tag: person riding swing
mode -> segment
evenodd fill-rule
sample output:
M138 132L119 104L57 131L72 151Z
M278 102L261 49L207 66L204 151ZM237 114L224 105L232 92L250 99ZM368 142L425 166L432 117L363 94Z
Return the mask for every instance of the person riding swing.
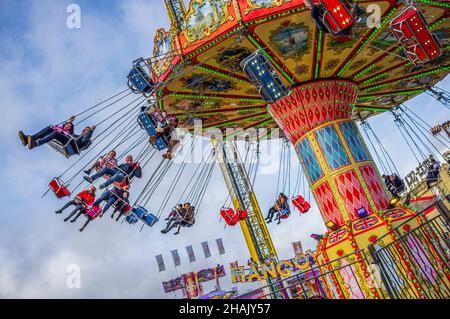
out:
M96 190L97 189L93 186L88 189L84 190L78 194L76 195L74 199L68 202L60 209L54 212L57 214L62 214L64 210L71 206L75 206L75 209L63 220L66 222L74 215L78 212L82 210L87 206L90 206L95 200Z
M289 215L290 211L287 197L284 193L280 193L274 205L270 208L267 217L264 219L268 222L266 223L271 223L273 218L275 214L277 214L276 218L279 222L276 224L280 224L283 217Z
M61 124L48 126L33 135L26 135L23 131L19 131L19 137L23 146L28 146L29 150L44 145L54 140L58 142L62 145L67 145L72 140L74 140L77 146L78 150L85 150L92 144L91 140L95 126L84 128L80 135L76 135L74 132L74 126L73 122L76 116L72 116L69 120Z
M109 175L110 177L107 181L99 186L99 189L103 189L107 187L116 182L123 182L126 178L129 182L133 177L140 178L142 177L142 170L139 163L133 161L133 157L129 154L126 158L124 163L114 168L105 167L92 176L84 176L84 179L90 183L92 183L100 177L105 175Z
M182 210L178 213L177 211L177 216L173 218L169 219L169 221L167 224L165 229L161 230L161 232L165 234L169 232L173 229L173 228L178 227L177 231L173 235L178 235L181 229L181 227L188 227L192 226L195 222L195 208L188 203L184 203Z
M105 156L100 157L91 167L83 171L85 173L89 175L91 174L93 170L99 171L104 168L114 168L116 167L118 163L116 157L117 153L113 150L112 150Z

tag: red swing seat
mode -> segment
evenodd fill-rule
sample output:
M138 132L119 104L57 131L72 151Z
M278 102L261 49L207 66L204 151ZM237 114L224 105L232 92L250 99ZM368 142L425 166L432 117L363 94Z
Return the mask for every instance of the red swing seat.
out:
M231 208L222 208L220 212L221 217L222 217L229 226L233 226L237 224L239 220L239 215L235 213L233 209Z
M102 212L102 208L99 206L92 206L94 207L87 208L86 211L85 215L90 215L92 218L93 219L97 218Z
M292 203L300 212L301 213L307 213L310 209L311 207L310 203L305 200L300 194L292 199Z
M49 187L59 200L65 197L69 197L71 194L71 193L67 187L65 186L64 185L59 178L53 178L49 184Z
M350 27L355 23L356 19L354 12L353 12L351 3L347 0L319 0L318 3L321 13L320 17L322 21L326 26L330 33L334 35L339 35L341 32Z
M239 220L245 220L243 219L247 218L248 214L247 210L243 209L245 210L239 210L238 209L237 214L239 218Z
M403 46L404 52L414 65L418 65L435 60L437 58L442 54L442 47L436 36L430 32L428 25L422 13L414 7L410 6L403 11L391 21L390 27L391 31L401 44Z

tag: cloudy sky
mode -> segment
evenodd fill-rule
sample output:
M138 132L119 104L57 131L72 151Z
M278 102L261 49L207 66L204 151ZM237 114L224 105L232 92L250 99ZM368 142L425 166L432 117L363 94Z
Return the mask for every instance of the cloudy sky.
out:
M185 272L210 267L218 263L226 263L235 260L245 263L249 257L239 228L224 228L224 222L219 223L218 211L227 197L226 188L219 170L215 169L204 204L197 217L198 222L193 228L185 230L178 236L160 234L161 224L139 233L139 228L113 222L110 218L94 221L81 235L77 230L79 225L65 224L61 215L52 213L64 203L50 196L41 198L50 179L63 171L74 159L67 160L45 146L31 152L22 147L17 137L18 129L31 133L51 123L56 123L125 88L125 78L131 61L138 57L152 55L154 30L168 24L167 18L162 0L118 0L76 1L82 11L81 29L68 29L66 25L68 1L22 1L0 0L0 97L0 107L2 122L0 126L0 153L2 190L0 197L3 207L0 213L0 298L181 298L181 294L163 294L161 282L176 277ZM315 248L310 234L325 231L315 204L306 216L294 215L280 226L270 224L269 229L280 258L293 257L291 242L301 240L305 248ZM391 115L383 114L372 120L371 124L403 174L414 168L416 163L393 123ZM448 119L450 112L424 94L407 104L426 121L434 125ZM259 174L255 187L262 208L265 212L274 201L276 174ZM81 288L73 289L67 288L68 266L76 264L81 268ZM163 181L161 193L153 198L150 207L158 207L171 181ZM191 243L194 247L198 261L189 265L184 248ZM168 271L158 273L154 256L163 253ZM175 269L170 256L171 249L179 249L183 265ZM213 257L205 259L201 250L201 241L209 241ZM223 238L227 254L219 257L214 239ZM221 281L224 289L231 289L230 277ZM276 163L278 154L275 146L270 158ZM292 172L296 172L298 161L292 156ZM133 188L137 192L143 187L143 181L139 181ZM446 80L440 86L449 88L450 81ZM144 179L152 174L150 169L144 172ZM249 286L239 286L240 291L248 290ZM205 285L205 291L212 289L213 285ZM195 167L189 166L185 176ZM176 191L182 191L183 184Z

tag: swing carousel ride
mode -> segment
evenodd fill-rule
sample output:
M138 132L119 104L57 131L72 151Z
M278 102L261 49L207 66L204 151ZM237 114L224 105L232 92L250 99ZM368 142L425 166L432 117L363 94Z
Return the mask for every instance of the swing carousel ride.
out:
M448 74L450 67L450 42L449 1L418 0L414 1L381 0L377 1L317 0L191 0L188 7L180 0L165 0L170 22L170 30L158 29L155 34L153 58L135 60L128 76L128 87L141 98L130 103L134 108L120 115L125 128L136 120L136 109L141 109L138 118L137 133L141 127L148 133L131 143L121 157L142 145L137 157L144 169L158 151L170 148L127 213L126 220L131 224L141 221L151 227L155 224L170 201L175 186L180 179L185 163L180 166L158 212L152 215L144 208L172 165L172 141L157 134L158 127L151 114L164 112L177 119L177 124L194 134L185 134L195 139L212 130L212 150L203 155L203 160L191 178L193 182L182 194L179 201L191 202L199 212L216 159L220 165L234 208L224 207L220 214L227 224L241 226L252 260L256 262L279 261L253 188L257 167L247 167L241 158L235 141L236 133L218 139L230 129L256 133L256 140L276 138L273 128L281 128L283 140L297 152L304 173L327 229L327 233L316 237L318 243L314 258L321 271L330 271L323 284L326 298L376 298L393 297L392 288L388 292L374 284L366 258L369 246L394 244L399 235L392 232L402 224L402 235L424 222L411 207L392 200L356 123L360 122L366 134L374 133L368 122L369 117L391 111L403 137L405 132L418 144L417 139L405 124L427 130L421 119L413 117L404 103L422 93L426 92L448 107L449 102L441 97L449 94L435 85ZM395 276L403 278L404 290L417 299L429 296L415 280L415 263L401 255L396 261L404 267L395 269ZM449 293L450 281L447 256L437 258L445 273L435 285ZM274 278L266 278L271 298L286 298L282 284ZM379 153L369 140L384 174L394 172L382 146ZM54 179L52 189L62 197L70 194L67 186L83 168L67 181ZM331 272L350 264L359 288L358 293L351 289L347 275L342 272ZM303 214L310 209L310 202L299 195L293 197L292 204ZM68 156L81 151L71 149L60 145L59 151ZM131 133L115 142L120 146L130 139ZM110 125L107 130L109 135L120 126ZM425 137L419 137L427 149L431 148ZM114 147L114 139L99 154ZM194 218L182 226L189 227L196 223ZM281 219L290 216L280 212Z

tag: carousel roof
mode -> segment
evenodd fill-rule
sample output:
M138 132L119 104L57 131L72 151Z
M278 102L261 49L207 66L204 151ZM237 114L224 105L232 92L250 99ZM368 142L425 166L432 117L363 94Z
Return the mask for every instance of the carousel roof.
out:
M240 61L259 49L269 58L286 86L291 88L303 83L320 79L341 78L351 80L359 86L359 95L353 110L353 118L366 118L387 110L414 97L444 78L450 70L450 22L449 18L450 1L416 0L414 4L423 14L429 25L430 30L436 35L443 48L443 54L438 59L420 66L413 65L405 55L400 44L389 29L390 22L405 6L404 2L391 0L376 1L355 1L365 11L361 20L354 25L354 37L348 42L319 31L303 0L192 0L187 9L180 0L166 0L172 26L170 31L158 30L155 39L153 67L163 83L157 94L159 107L178 116L182 127L191 127L194 118L203 118L203 129L210 128L238 127L246 129L252 127L272 128L277 126L267 111L267 103L262 99L254 85L248 80L242 71ZM367 23L372 11L368 5L379 5L381 17L379 26L370 28Z

